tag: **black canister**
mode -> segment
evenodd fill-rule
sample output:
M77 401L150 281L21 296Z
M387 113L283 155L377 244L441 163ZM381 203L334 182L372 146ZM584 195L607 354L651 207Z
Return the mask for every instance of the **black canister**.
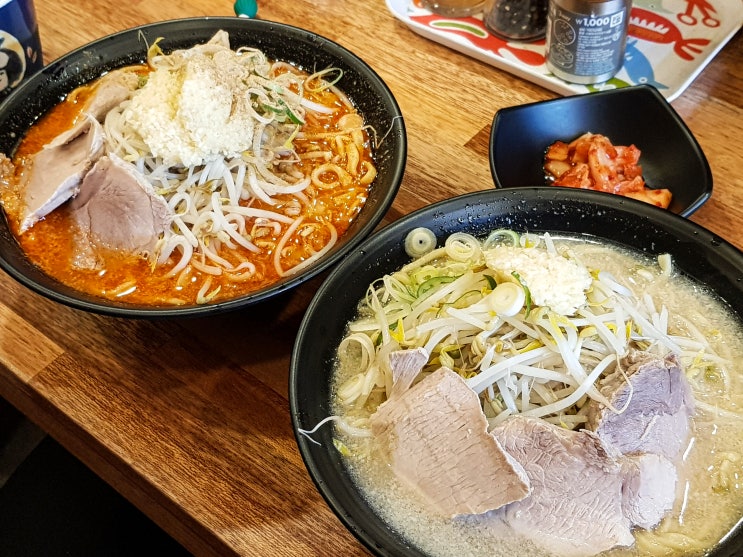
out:
M489 31L498 37L510 40L530 41L542 38L545 34L548 4L548 0L495 0L485 9L484 24Z
M604 82L614 76L622 68L632 0L550 0L547 21L546 46L546 66L556 76L573 83L588 84Z

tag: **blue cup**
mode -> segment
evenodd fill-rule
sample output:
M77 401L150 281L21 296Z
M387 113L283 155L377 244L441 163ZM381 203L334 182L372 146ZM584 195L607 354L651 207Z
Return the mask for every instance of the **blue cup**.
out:
M43 67L42 52L33 0L0 0L0 102L9 95L11 91L25 79Z

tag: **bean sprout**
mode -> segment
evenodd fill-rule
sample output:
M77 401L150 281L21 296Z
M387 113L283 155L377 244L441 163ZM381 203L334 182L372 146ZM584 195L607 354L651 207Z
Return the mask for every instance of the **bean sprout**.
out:
M568 242L558 243L550 235L521 235L509 230L497 230L481 241L465 233L448 237L443 248L433 249L430 231L415 229L406 238L406 251L412 244L416 258L401 269L372 283L360 308L360 319L350 324L350 334L341 346L364 337L364 358L353 360L358 373L350 373L338 392L341 403L349 407L365 403L373 393L358 393L360 378L379 366L380 354L396 349L423 348L430 357L421 374L426 375L444 364L458 372L478 395L491 428L513 413L541 417L567 428L580 427L588 420L581 409L590 398L619 413L625 408L615 408L597 387L601 380L619 370L618 361L632 349L650 349L661 355L673 352L685 362L696 361L692 369L715 368L724 386L728 362L715 354L701 332L686 323L672 329L668 310L645 295L635 295L631 282L624 283L602 269L585 269L591 278L584 303L570 316L536 304L527 308L528 285L489 265L488 251L504 245L530 252L537 266L541 253L553 259L566 258L582 266ZM670 261L661 257L662 265L650 272L651 280L667 281ZM380 401L389 395L388 387L377 386ZM635 282L648 280L645 275L636 275ZM559 280L554 280L555 288L559 290ZM342 363L346 355L338 354Z
M270 62L260 50L250 48L230 49L227 33L220 31L208 43L166 55L154 43L148 53L148 63L153 72L145 78L150 81L157 72L180 72L195 60L219 60L220 68L228 68L235 76L231 86L241 91L233 109L241 111L240 118L248 114L253 123L244 130L244 147L239 153L196 151L194 164L154 155L141 129L127 116L137 105L132 98L107 113L104 128L109 149L136 166L166 200L172 213L172 223L158 243L154 259L155 265L171 265L168 276L176 276L190 265L211 276L227 271L226 275L244 281L258 271L254 265L246 275L245 266L239 274L234 271L246 254L265 252L272 254L272 265L279 277L298 272L330 251L337 241L338 231L328 217L317 217L318 225L308 234L292 239L293 233L307 232L300 227L307 217L301 208L310 206L309 197L321 190L337 190L339 196L349 196L347 188L351 183L368 186L377 174L374 165L360 157L366 143L364 121L335 85L342 76L341 70L329 68L308 76L285 62ZM337 125L326 127L323 142L327 149L318 153L304 152L300 147L318 139L305 132L305 122L338 113L341 108L353 111L340 117ZM218 295L204 283L197 296L201 303ZM321 164L306 168L297 165L314 157ZM347 206L359 209L363 200L343 199ZM288 247L295 240L302 243L302 249ZM189 129L194 135L201 130Z

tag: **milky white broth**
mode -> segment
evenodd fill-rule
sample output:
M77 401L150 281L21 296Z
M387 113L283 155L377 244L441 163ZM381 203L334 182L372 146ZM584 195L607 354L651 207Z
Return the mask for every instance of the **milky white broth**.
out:
M725 390L714 377L690 381L695 398L699 403L693 417L692 435L682 461L676 462L679 479L675 507L654 531L635 530L635 547L614 549L602 554L617 557L648 555L681 556L702 555L729 533L743 514L743 403L743 381L739 369L743 364L743 330L731 310L702 287L679 277L673 277L671 281L643 287L643 291L651 295L658 307L665 304L671 315L681 314L703 332L719 354L737 363ZM374 510L402 536L428 554L440 556L549 556L528 542L507 534L485 515L454 520L445 519L428 511L415 494L398 482L382 459L376 458L369 440L336 433L349 450L346 461L356 482ZM588 267L609 271L628 287L639 290L628 278L628 271L640 265L654 265L655 261L616 248L563 237L558 240L555 245L570 240L571 248ZM333 413L342 417L368 416L375 409L367 407L352 414L336 401ZM339 386L353 372L352 365L336 366L334 385ZM724 416L715 416L710 407L717 407L729 413Z

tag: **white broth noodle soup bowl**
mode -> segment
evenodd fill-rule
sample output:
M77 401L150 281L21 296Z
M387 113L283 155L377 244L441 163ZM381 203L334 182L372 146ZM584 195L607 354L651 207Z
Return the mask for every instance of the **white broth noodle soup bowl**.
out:
M206 17L159 22L125 30L99 39L55 60L17 89L0 106L0 153L12 157L29 128L72 91L120 68L148 62L148 49L153 46L164 54L206 43L222 30L228 34L231 49L252 48L260 50L269 62L285 62L308 74L335 68L332 85L344 95L363 119L371 147L371 158L376 173L360 210L331 248L318 250L323 255L307 266L297 265L297 271L286 273L275 281L248 292L203 303L195 297L179 305L152 305L142 302L126 302L126 296L104 298L80 291L49 276L26 256L12 230L5 211L0 219L0 268L27 287L58 302L83 310L115 316L143 318L178 317L211 314L245 307L291 289L331 267L373 230L383 217L395 197L404 173L407 145L405 126L399 106L388 87L373 69L360 58L339 44L307 30L275 22L232 17Z
M385 556L480 555L532 555L533 546L510 541L500 543L498 535L475 551L476 544L460 520L456 529L448 529L452 519L435 515L421 497L408 507L409 495L400 495L402 482L394 480L388 490L364 476L378 467L370 463L381 453L358 453L363 441L358 446L336 418L341 415L336 378L339 344L348 335L348 324L358 319L360 302L367 297L371 283L411 262L404 243L412 229L423 228L431 231L439 248L449 236L463 232L484 240L493 230L506 229L525 235L572 238L631 252L658 267L658 256L670 255L671 267L665 267L666 257L660 266L709 292L724 319L737 327L743 320L743 254L729 242L677 215L634 200L587 191L542 187L480 191L444 201L407 215L368 238L331 272L316 294L305 315L294 346L290 370L290 405L297 443L308 470L320 493L345 526L374 554ZM736 493L739 515L724 517L728 526L701 555L737 556L743 535L736 525L743 515L743 490L736 480L722 488ZM648 545L635 543L625 553L612 548L608 555L654 555L644 549ZM709 411L711 398L701 397L695 412ZM742 370L735 368L733 382L743 382ZM384 461L382 477L389 480L389 465ZM399 326L392 322L389 327L391 336ZM736 423L739 406L736 413L726 415ZM689 555L681 549L668 555ZM368 431L353 431L361 439ZM740 439L736 439L732 446L741 449ZM362 456L355 461L349 454ZM576 550L575 555L591 554Z

